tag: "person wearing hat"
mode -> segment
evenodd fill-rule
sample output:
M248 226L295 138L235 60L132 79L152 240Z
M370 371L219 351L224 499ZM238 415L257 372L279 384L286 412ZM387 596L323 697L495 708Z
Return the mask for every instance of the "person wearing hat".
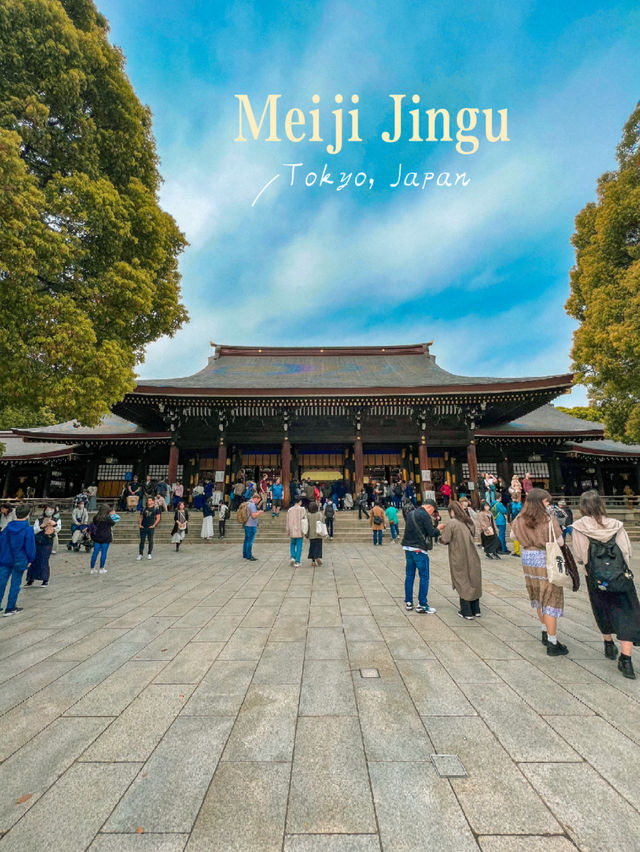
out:
M413 591L416 569L419 575L419 590L418 594L419 602L414 611L421 614L436 614L436 608L428 606L429 568L429 560L428 551L433 547L433 539L437 539L444 526L443 522L434 527L432 517L437 507L435 501L427 498L419 507L407 515L402 544L405 555L406 565L405 588L405 606L407 611L414 610L413 597Z

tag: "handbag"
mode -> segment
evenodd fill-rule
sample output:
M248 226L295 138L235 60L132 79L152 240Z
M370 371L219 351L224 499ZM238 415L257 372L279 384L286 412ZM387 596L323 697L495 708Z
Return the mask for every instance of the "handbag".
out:
M556 586L573 589L573 580L567 569L565 558L560 545L557 539L553 525L552 519L550 517L549 524L548 542L546 544L546 558L547 578L550 583Z
M328 532L326 524L323 521L319 520L316 523L316 533L323 537L328 537Z
M307 517L306 515L301 518L301 531L303 536L307 536L309 529L309 522Z

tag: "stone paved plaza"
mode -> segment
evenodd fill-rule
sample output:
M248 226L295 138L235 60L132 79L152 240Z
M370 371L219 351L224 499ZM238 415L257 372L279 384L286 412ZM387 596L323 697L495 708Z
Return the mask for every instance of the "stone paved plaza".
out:
M284 850L288 852L360 852L414 850L509 852L630 851L640 849L640 681L624 680L613 662L605 660L585 594L569 595L560 635L570 648L569 658L547 658L526 596L519 561L510 556L484 566L483 618L470 623L458 618L443 545L433 551L430 603L439 609L435 617L404 612L402 549L393 545L329 544L321 568L290 568L287 546L261 545L258 532L255 564L241 560L237 547L186 544L179 556L159 541L152 561L136 562L134 547L113 546L106 575L88 575L88 556L60 554L52 560L52 586L21 591L22 615L0 619L0 834L0 850L62 850L194 852ZM440 778L432 754L458 755L468 777ZM380 677L363 677L360 669L376 669Z

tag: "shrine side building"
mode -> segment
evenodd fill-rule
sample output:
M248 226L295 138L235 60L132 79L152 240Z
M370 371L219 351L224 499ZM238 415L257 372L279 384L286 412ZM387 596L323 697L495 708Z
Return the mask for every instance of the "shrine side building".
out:
M605 494L640 493L640 448L604 439L603 425L570 417L549 404L571 388L572 374L522 378L467 377L449 373L437 364L428 344L382 347L264 348L215 345L205 368L188 377L141 381L96 428L81 426L75 421L39 428L13 430L0 434L7 451L0 459L0 481L3 496L19 496L31 488L36 496L70 496L86 482L97 481L101 497L117 497L130 475L181 478L189 488L209 476L229 491L241 470L253 477L280 475L286 487L292 478L308 477L316 481L341 480L355 494L367 480L400 478L413 481L421 497L438 490L445 480L455 487L462 481L475 483L478 472L493 472L506 480L529 471L535 482L555 493L577 494L593 486Z

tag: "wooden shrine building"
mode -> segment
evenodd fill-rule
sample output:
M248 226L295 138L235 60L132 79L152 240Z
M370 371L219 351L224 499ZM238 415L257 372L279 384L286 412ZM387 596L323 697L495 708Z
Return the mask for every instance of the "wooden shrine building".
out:
M188 488L209 477L229 491L241 470L254 478L264 472L282 476L287 499L290 478L308 477L316 481L340 480L354 493L369 479L412 479L420 496L437 490L446 479L454 486L463 481L475 483L478 472L494 472L506 480L530 470L533 480L556 493L580 493L585 487L597 487L604 493L640 492L639 467L640 447L604 440L603 425L570 417L548 404L571 389L572 374L523 378L465 377L447 372L437 364L428 344L383 347L263 348L216 345L206 366L191 377L141 381L96 428L80 426L76 421L41 428L17 429L0 436L8 448L0 463L3 496L33 488L35 496L75 494L83 482L98 481L100 496L116 497L131 474L183 479Z

